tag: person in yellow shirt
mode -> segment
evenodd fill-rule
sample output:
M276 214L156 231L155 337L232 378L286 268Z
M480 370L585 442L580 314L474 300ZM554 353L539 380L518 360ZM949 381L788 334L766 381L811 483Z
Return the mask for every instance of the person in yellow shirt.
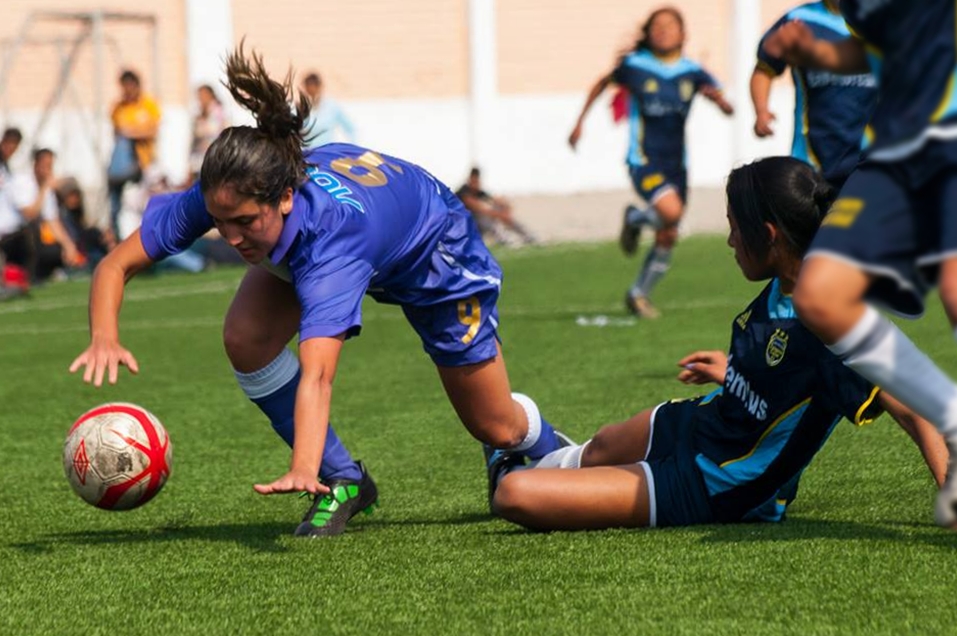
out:
M144 170L155 162L155 144L161 116L160 108L155 100L143 93L139 76L131 70L126 70L120 75L121 99L114 107L111 118L114 126L115 143L108 171L111 211L111 220L114 233L120 236L117 221L120 209L123 189L127 183L140 180Z

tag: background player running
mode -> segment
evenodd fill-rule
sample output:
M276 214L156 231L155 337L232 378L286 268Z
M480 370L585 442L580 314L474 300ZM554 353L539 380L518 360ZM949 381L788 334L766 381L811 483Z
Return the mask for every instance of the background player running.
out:
M797 320L788 294L794 287L805 251L831 199L831 189L811 167L789 156L762 160L732 171L727 186L730 232L728 242L746 279L771 281L733 321L729 352L699 351L679 360L681 382L692 384L719 383L722 387L703 397L662 403L621 423L604 427L586 444L561 448L542 459L533 469L517 470L524 463L507 452L494 453L489 468L494 511L507 519L531 528L545 529L668 526L749 521L780 521L797 492L799 477L843 416L861 426L886 409L917 443L938 484L943 480L948 452L933 427L848 368Z
M642 36L632 52L625 55L611 73L600 78L591 89L569 140L570 147L575 148L581 136L584 119L592 105L610 84L614 83L626 88L630 95L630 142L626 161L634 189L650 207L642 208L630 205L625 209L620 245L627 256L635 253L641 228L646 225L656 229L655 242L625 300L627 309L641 317L655 318L660 314L648 299L670 266L672 250L677 240L679 223L684 213L687 196L687 178L685 162L685 124L693 98L699 92L712 101L727 115L733 114L733 108L724 98L715 79L696 63L682 56L685 34L683 17L676 8L663 8L653 12L642 27Z
M276 481L254 486L262 494L304 491L317 495L296 535L327 535L342 532L348 519L377 500L376 486L328 426L333 381L343 342L361 331L361 303L366 292L378 301L400 305L434 362L452 405L470 433L485 443L539 457L558 447L558 437L529 397L511 392L497 337L497 300L501 283L501 269L484 246L471 216L449 189L416 165L352 145L330 143L303 155L302 123L309 115L309 102L300 94L295 110L290 110L291 74L283 84L270 79L258 54L245 59L241 46L228 60L226 69L230 94L256 117L258 127L229 127L207 151L198 184L186 192L154 197L145 213L141 229L104 259L94 275L90 300L91 344L72 364L71 372L85 366L84 380L100 385L105 373L115 383L119 364L137 372L135 357L119 343L118 318L124 283L152 263L184 249L214 226L252 267L248 270L224 321L225 347L242 389L263 411L292 450L290 470ZM285 345L299 332L299 360Z
M876 77L870 73L845 75L795 65L791 67L795 91L794 126L791 155L816 167L833 186L839 188L860 160L866 125L876 104L877 90ZM795 20L803 21L816 37L826 41L845 40L850 34L839 9L840 0L825 0L803 4L787 12L763 37L757 53L757 63L750 81L751 96L756 116L754 130L757 136L766 137L774 134L772 126L775 116L769 109L769 98L772 81L786 70L788 65L783 59L770 55L762 44L781 26Z
M892 394L938 427L947 439L952 455L957 451L957 387L901 330L866 303L872 301L911 318L923 314L925 294L939 280L941 298L952 326L957 328L957 123L957 13L951 0L889 0L881 1L843 0L840 8L854 36L835 42L818 39L806 24L795 20L781 27L764 45L770 54L797 65L840 73L861 73L870 66L879 69L879 99L870 124L874 137L860 166L851 175L811 247L795 292L795 304L802 319L847 365ZM952 461L936 510L938 523L949 526L957 524L957 482Z

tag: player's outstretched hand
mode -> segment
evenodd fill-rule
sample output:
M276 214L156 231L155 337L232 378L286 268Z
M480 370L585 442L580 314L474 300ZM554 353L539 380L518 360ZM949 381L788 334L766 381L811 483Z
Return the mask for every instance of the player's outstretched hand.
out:
M727 368L727 355L721 351L697 351L681 359L677 365L683 369L678 376L678 380L686 384L693 384L697 385L711 383L724 384Z
M105 373L110 384L115 384L118 379L119 365L125 366L134 374L138 373L138 364L134 356L117 341L105 342L94 340L86 350L77 357L69 367L69 372L74 373L84 366L83 381L87 383L92 382L97 388L102 385Z
M294 470L290 470L286 475L268 484L258 484L254 485L254 490L258 493L263 495L288 493L307 492L314 495L325 494L329 492L329 488L320 483L315 474Z
M792 20L784 24L767 37L763 45L766 53L771 56L785 61L789 65L801 67L807 66L809 61L812 56L816 40L813 33L807 24L799 20Z

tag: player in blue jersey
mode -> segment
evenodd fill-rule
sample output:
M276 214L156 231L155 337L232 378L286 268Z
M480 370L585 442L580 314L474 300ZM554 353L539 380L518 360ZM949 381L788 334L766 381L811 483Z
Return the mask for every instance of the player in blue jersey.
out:
M586 444L561 448L526 469L523 461L507 452L492 452L489 471L493 511L513 522L537 529L583 529L667 526L750 521L780 521L797 491L800 476L842 417L862 426L886 409L915 440L938 483L943 480L948 452L933 427L842 364L796 317L789 294L795 284L803 257L834 192L814 169L791 157L774 157L733 170L727 184L730 247L745 278L754 281L771 279L757 297L732 321L730 351L698 351L680 360L679 380L688 384L718 383L722 387L701 398L673 400L643 411L622 423L605 426Z
M821 70L791 66L795 91L794 126L791 154L817 168L832 185L839 188L859 162L866 125L875 106L877 94L876 77L870 73L843 75ZM783 24L796 20L803 21L816 37L829 41L843 40L850 35L839 9L839 0L822 0L801 5L787 12L763 37L757 53L757 63L750 81L751 96L756 116L754 131L759 138L774 135L772 124L775 118L768 105L772 81L789 67L783 59L769 55L762 44Z
M874 136L861 164L850 176L811 247L795 293L795 302L802 320L848 365L936 425L947 439L953 455L957 450L957 386L898 328L869 303L878 304L905 316L916 317L924 312L924 296L936 282L951 326L957 328L957 57L957 14L953 0L842 0L841 9L853 36L836 42L818 39L805 22L793 21L781 27L764 45L770 54L803 67L852 74L875 68L879 78L879 99L869 126ZM953 463L937 501L936 518L941 525L957 527L957 485Z
M614 70L597 81L591 89L568 142L574 150L581 136L584 120L592 105L608 86L614 83L626 89L630 96L630 141L626 161L633 186L648 207L628 206L625 210L620 240L625 255L635 254L641 229L647 225L656 231L654 247L650 250L636 279L625 298L626 309L641 317L654 318L660 314L648 298L669 268L687 198L687 175L685 161L685 124L693 98L698 92L711 100L727 115L733 114L733 108L724 98L716 80L699 65L681 55L685 38L684 22L681 13L673 8L662 8L653 12L642 28L642 37L633 51L622 57Z
M90 301L91 345L72 363L71 372L85 367L84 380L99 386L105 373L111 383L117 380L118 364L137 372L136 359L119 342L118 315L125 282L152 263L182 250L214 226L251 265L225 318L224 344L242 390L259 406L292 449L291 467L283 477L254 487L261 494L306 491L316 496L296 535L320 536L341 533L350 517L376 502L377 487L328 426L333 379L343 342L361 332L361 303L366 293L378 301L400 305L435 364L450 401L471 435L486 443L538 458L560 446L557 435L528 396L512 394L497 337L497 301L503 273L484 245L472 217L451 191L419 166L349 144L328 144L304 154L302 126L310 107L302 94L291 111L291 74L283 84L269 79L260 56L244 57L241 45L227 61L228 88L236 100L253 113L259 127L232 127L223 132L206 153L197 185L185 192L152 198L145 212L142 227L104 259L94 275ZM299 332L299 359L286 348L287 342Z

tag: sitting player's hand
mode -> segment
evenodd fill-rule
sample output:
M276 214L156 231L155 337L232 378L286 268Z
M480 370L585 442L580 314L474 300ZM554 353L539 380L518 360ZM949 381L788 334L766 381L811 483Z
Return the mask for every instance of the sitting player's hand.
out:
M117 341L113 340L103 340L94 338L89 347L75 359L68 369L72 374L84 366L83 381L87 383L92 382L97 387L102 386L104 374L107 374L109 384L115 384L118 379L118 370L120 365L125 365L133 374L138 373L138 364L134 356Z
M727 368L727 355L721 351L698 351L682 358L677 365L683 369L678 376L678 380L686 384L693 384L697 385L711 383L724 384Z
M316 475L311 472L292 469L287 474L268 484L254 484L254 490L262 495L288 493L307 492L314 495L328 494L329 488L320 483Z

